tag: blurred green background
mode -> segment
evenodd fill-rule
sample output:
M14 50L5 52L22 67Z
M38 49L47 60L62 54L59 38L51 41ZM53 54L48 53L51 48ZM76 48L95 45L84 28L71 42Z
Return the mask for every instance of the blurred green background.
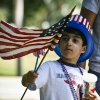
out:
M0 0L0 20L3 20L17 27L24 27L36 29L34 28L43 29L44 29L49 27L60 20L60 19L68 14L76 4L76 8L74 12L76 14L78 14L80 10L82 0ZM33 54L28 54L30 55L27 55L18 59L8 60L4 60L0 58L0 76L20 76L27 72L28 71L33 69L35 65L36 57L33 56ZM59 58L52 50L52 52L50 51L47 55L47 56L44 61L49 60L54 60ZM42 55L39 60L39 62L41 61L42 57Z

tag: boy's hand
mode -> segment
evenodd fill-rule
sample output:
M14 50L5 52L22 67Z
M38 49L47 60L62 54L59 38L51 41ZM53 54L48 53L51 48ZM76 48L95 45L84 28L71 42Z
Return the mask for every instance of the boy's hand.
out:
M32 72L34 71L29 71L27 74L27 82L30 83L34 83L35 79L38 77L38 73Z

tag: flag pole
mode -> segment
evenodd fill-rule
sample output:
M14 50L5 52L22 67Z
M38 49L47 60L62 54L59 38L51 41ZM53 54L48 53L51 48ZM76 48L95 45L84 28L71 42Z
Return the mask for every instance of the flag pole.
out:
M52 43L51 44L47 51L46 52L46 53L43 57L36 70L36 72L37 72L39 68L43 61L50 49L50 48L54 49L54 46L53 48L51 47ZM22 100L26 92L29 87L30 84L29 83L25 90L20 100ZM76 7L76 4L73 9L71 11L69 15L72 15L73 12ZM55 39L56 38L54 38L53 43ZM60 38L59 37L59 39L60 39ZM56 44L55 43L55 45L56 45Z
M48 49L42 59L37 68L35 72L37 72L39 68L43 61L50 49L48 47ZM23 94L20 100L22 100L26 92L29 87L30 84L29 83Z
M47 50L45 55L43 57L36 70L36 72L37 72L44 59L49 51L49 47L48 50Z

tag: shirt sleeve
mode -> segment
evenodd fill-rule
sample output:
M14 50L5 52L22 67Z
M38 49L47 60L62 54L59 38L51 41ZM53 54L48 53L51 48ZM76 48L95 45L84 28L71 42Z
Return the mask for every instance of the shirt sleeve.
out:
M34 83L29 85L29 90L36 90L36 84Z
M35 90L41 88L45 83L46 85L47 79L48 81L49 71L49 66L48 62L50 61L48 61L44 63L39 67L38 71L38 75L39 74L35 81L35 83L29 85L29 90Z
M36 89L38 89L45 85L47 82L49 78L49 67L50 67L48 63L50 62L48 61L44 63L40 66L40 67L38 71L38 75L39 73L38 77L35 82L36 86Z
M100 6L100 0L83 0L82 5L82 6L91 11L95 13L96 15L98 13Z

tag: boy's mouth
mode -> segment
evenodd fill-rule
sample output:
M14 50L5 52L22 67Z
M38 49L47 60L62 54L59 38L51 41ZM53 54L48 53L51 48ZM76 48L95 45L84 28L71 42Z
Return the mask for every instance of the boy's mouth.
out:
M68 48L64 49L68 51L72 51L72 49Z

